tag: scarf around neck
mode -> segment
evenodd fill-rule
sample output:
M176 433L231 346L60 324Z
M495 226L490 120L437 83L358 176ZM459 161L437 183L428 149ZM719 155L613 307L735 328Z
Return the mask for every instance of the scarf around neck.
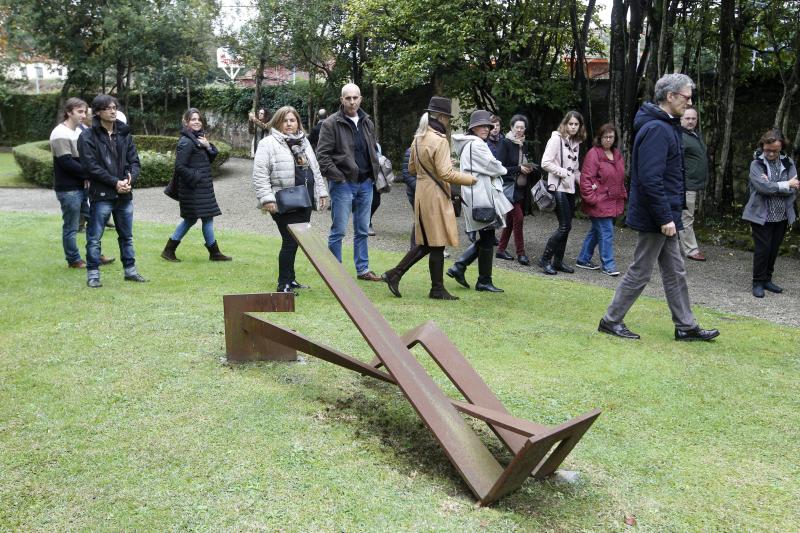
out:
M506 138L518 145L522 146L523 145L525 141L525 136L521 139L517 139L513 131L510 131L506 133Z
M446 129L444 125L438 120L434 118L429 117L428 122L429 127L442 134L446 136Z

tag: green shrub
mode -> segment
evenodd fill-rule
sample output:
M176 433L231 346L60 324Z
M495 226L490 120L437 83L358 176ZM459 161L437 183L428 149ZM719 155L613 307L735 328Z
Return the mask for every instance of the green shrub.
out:
M137 187L149 187L166 185L172 177L175 161L175 148L177 144L177 138L162 136L155 136L133 135L139 155L141 166L141 172ZM14 158L22 170L23 177L28 180L44 187L53 187L53 161L49 141L37 141L17 146L13 150ZM217 169L228 160L231 154L232 147L226 143L219 141L213 141L219 152L212 166L212 171Z

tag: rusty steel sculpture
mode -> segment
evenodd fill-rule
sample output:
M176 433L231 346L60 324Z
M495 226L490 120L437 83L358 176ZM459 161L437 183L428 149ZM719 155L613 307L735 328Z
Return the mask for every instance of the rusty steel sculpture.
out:
M371 377L397 385L441 446L455 468L482 505L489 505L520 487L529 476L540 479L551 476L599 415L601 410L596 409L556 426L538 424L512 416L496 396L450 340L433 322L426 322L401 336L396 333L343 267L328 250L325 241L309 231L309 224L289 225L291 233L376 355L372 362L366 363L250 313L269 311L294 311L293 294L275 294L225 295L224 300L227 358L232 361L273 360L293 360L299 351ZM484 421L515 457L504 468L458 412ZM417 343L424 348L464 397L465 401L453 400L444 393L410 351Z

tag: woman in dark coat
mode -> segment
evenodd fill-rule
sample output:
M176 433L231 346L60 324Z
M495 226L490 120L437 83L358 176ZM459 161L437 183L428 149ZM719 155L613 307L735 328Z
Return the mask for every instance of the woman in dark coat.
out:
M176 151L175 174L178 179L178 190L181 219L161 254L164 259L174 262L179 261L175 252L181 240L199 218L202 222L202 230L210 261L230 261L232 258L221 253L213 232L213 218L221 213L216 201L211 173L211 164L218 153L217 148L206 139L201 115L197 109L191 108L183 115L183 125Z

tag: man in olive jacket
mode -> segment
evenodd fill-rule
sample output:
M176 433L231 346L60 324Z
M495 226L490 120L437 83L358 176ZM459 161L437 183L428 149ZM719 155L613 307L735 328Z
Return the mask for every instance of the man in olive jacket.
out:
M132 235L133 215L132 188L140 173L140 163L129 127L117 118L117 100L109 95L97 95L91 104L95 114L92 125L81 133L78 143L81 164L90 183L89 194L91 200L90 219L87 229L87 246L86 251L87 285L92 288L101 288L99 269L100 262L101 242L108 216L113 216L124 270L124 280L139 282L147 281L136 270Z
M354 240L354 260L358 279L378 282L382 279L369 269L368 232L374 181L378 174L379 167L373 123L367 114L360 108L362 98L359 87L354 84L347 84L342 88L340 110L324 120L321 127L316 152L321 174L328 179L332 218L332 225L328 240L328 248L340 263L342 259L341 249L349 217L353 214Z
M695 208L699 195L705 190L708 176L708 165L705 144L697 131L698 121L698 112L692 107L688 107L681 118L682 138L685 172L685 205L681 214L683 228L679 233L682 249L688 259L696 261L706 261L706 257L700 252L693 228Z

